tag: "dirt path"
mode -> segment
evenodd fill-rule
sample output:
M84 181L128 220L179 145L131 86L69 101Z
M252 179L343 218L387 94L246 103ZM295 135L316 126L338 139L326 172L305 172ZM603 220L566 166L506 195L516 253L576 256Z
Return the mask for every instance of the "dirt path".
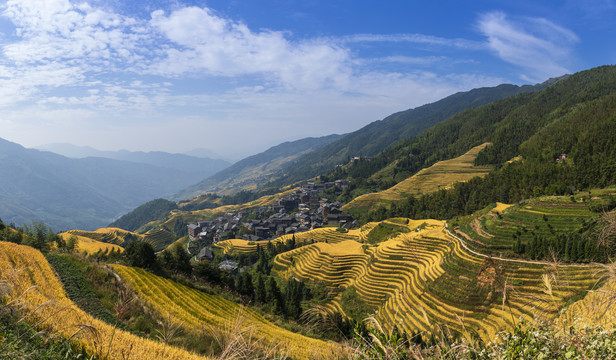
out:
M554 216L573 217L581 217L585 215L575 214L559 214L544 212L535 210L525 209L520 209L520 212L524 212L538 214L549 216Z
M490 234L483 230L483 228L479 220L477 218L472 221L470 225L471 227L478 235L483 237L489 239L494 237L494 235Z

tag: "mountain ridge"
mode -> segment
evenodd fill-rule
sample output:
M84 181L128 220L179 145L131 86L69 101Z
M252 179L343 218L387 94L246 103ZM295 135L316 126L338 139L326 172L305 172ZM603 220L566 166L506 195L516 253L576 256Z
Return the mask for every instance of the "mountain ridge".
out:
M549 79L540 84L519 86L510 84L503 84L493 87L484 87L456 93L437 101L414 108L394 113L381 120L375 121L347 135L341 139L299 158L276 175L277 179L272 180L271 185L277 186L286 185L292 182L314 177L332 169L337 165L346 163L350 157L363 156L373 156L399 141L416 136L436 124L462 111L522 93L532 92L543 89L569 75L564 75L560 77Z
M80 159L90 157L105 158L146 164L178 170L188 173L193 174L195 179L208 177L232 164L226 160L204 157L199 157L185 154L162 152L164 151L131 151L127 150L107 151L100 150L87 146L79 146L67 143L57 143L40 146L33 149L52 152L66 157Z
M20 225L34 221L43 221L57 230L73 228L92 229L106 225L120 215L149 200L170 195L189 185L193 175L178 170L145 164L102 158L71 159L51 152L30 149L0 138L0 168L4 170L0 181L0 216L5 222Z

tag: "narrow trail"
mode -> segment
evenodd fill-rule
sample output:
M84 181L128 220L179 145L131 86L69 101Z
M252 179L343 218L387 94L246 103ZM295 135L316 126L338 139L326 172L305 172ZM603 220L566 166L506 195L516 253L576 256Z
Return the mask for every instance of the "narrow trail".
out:
M519 263L539 265L546 266L553 266L555 265L561 267L577 267L588 268L599 267L603 264L596 263L584 264L571 264L555 263L547 261L529 260L515 259L511 259L499 257L495 257L480 253L469 248L466 243L463 239L453 234L446 228L444 228L444 232L451 237L457 240L465 250L477 256L492 259L508 262L512 262Z

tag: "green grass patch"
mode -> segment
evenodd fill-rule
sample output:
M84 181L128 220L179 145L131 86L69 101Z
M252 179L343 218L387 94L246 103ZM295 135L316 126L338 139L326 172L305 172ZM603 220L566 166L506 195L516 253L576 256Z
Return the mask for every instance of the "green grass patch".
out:
M75 359L94 360L98 358L93 355L88 355L84 348L62 337L52 336L45 336L43 332L38 332L28 324L20 320L21 314L13 312L0 313L0 359L25 359L58 360Z
M113 326L128 330L128 328L106 307L88 279L84 274L84 270L88 271L90 276L94 276L99 277L100 283L109 282L107 274L102 274L84 260L79 261L75 256L67 254L48 254L47 259L57 273L69 298L74 302L83 310L95 317ZM108 306L113 307L114 300L108 298L112 295L107 294L107 298ZM113 296L116 293L112 290Z
M394 224L381 222L377 226L373 228L367 236L368 243L372 244L376 244L386 240L394 237L402 233L407 233L411 231L405 226L402 226Z
M355 320L359 322L363 321L373 310L368 304L361 299L354 286L350 286L342 292L340 304L341 304L346 315Z

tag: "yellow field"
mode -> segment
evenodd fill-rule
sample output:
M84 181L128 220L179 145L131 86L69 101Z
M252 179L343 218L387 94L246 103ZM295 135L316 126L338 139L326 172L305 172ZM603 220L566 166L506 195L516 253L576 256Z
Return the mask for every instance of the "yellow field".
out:
M153 229L143 234L128 231L118 228L100 228L94 231L72 230L62 233L62 236L67 238L73 235L78 236L79 239L85 238L94 240L99 242L118 245L124 244L128 241L144 241L150 243L157 252L165 249L169 245L177 240L176 236L172 233L164 229ZM84 245L91 249L95 249L97 245L91 242Z
M616 325L616 281L612 279L598 289L590 292L581 300L574 303L567 308L560 316L559 321L567 328L570 326L577 326L575 328L600 326L606 329L613 329Z
M467 181L474 177L487 175L493 168L489 166L474 166L474 161L480 151L490 144L488 142L473 148L463 155L453 159L438 162L430 167L421 170L414 175L386 190L379 192L362 195L356 198L341 208L345 211L359 210L364 211L374 210L380 206L389 206L392 202L403 200L410 196L416 196L433 192L443 189L447 189L457 182L462 182Z
M62 234L69 234L66 236L75 235L80 237L84 237L103 242L113 244L120 244L125 243L126 239L131 238L137 240L143 240L144 235L128 231L118 228L106 228L100 228L94 231L72 230L68 231Z
M508 204L497 202L496 203L496 208L495 206L492 210L496 212L501 213L510 207L514 205L512 204Z
M250 329L254 330L254 337L260 339L261 345L265 348L277 347L278 351L282 353L289 353L293 358L302 359L326 359L335 358L342 350L338 344L323 341L306 337L281 328L271 323L252 310L243 308L239 305L217 296L204 293L187 287L176 282L159 277L141 269L117 265L113 265L115 271L131 285L147 303L166 316L170 315L186 325L198 327L212 326L221 330L240 313L243 318L244 326L242 330Z
M222 249L225 254L235 254L256 252L258 245L265 248L270 241L272 244L283 243L295 236L296 244L303 244L315 242L322 242L332 244L347 240L352 240L363 241L369 232L378 223L368 223L359 229L355 229L342 232L338 231L337 228L331 227L319 228L301 233L284 235L269 241L263 241L251 242L241 239L231 239L222 241L214 245Z
M67 242L71 236L76 236L77 240L78 240L76 248L77 251L87 253L88 255L96 253L99 251L108 252L114 251L123 252L124 249L120 246L95 240L89 237L74 235L66 232L58 234L60 236Z
M499 330L511 329L520 318L554 319L569 298L591 289L597 278L597 266L564 267L509 262L481 257L464 250L459 241L444 234L444 222L433 220L410 221L408 225L412 230L424 223L424 229L403 234L374 246L362 245L351 240L334 244L311 244L276 256L273 272L284 278L291 277L307 281L317 280L325 283L334 294L353 285L360 299L375 311L377 319L388 329L397 326L408 333L433 332L435 324L443 324L465 337L474 334L489 342ZM346 306L334 300L330 305L333 312Z
M30 247L18 245L12 243L0 242L0 281L11 287L11 291L5 300L20 308L24 314L29 314L27 319L39 327L72 339L79 342L91 352L103 357L109 354L108 359L121 359L130 357L132 359L205 359L182 349L139 337L124 331L115 328L89 315L75 305L66 295L59 280L43 255L38 251Z

